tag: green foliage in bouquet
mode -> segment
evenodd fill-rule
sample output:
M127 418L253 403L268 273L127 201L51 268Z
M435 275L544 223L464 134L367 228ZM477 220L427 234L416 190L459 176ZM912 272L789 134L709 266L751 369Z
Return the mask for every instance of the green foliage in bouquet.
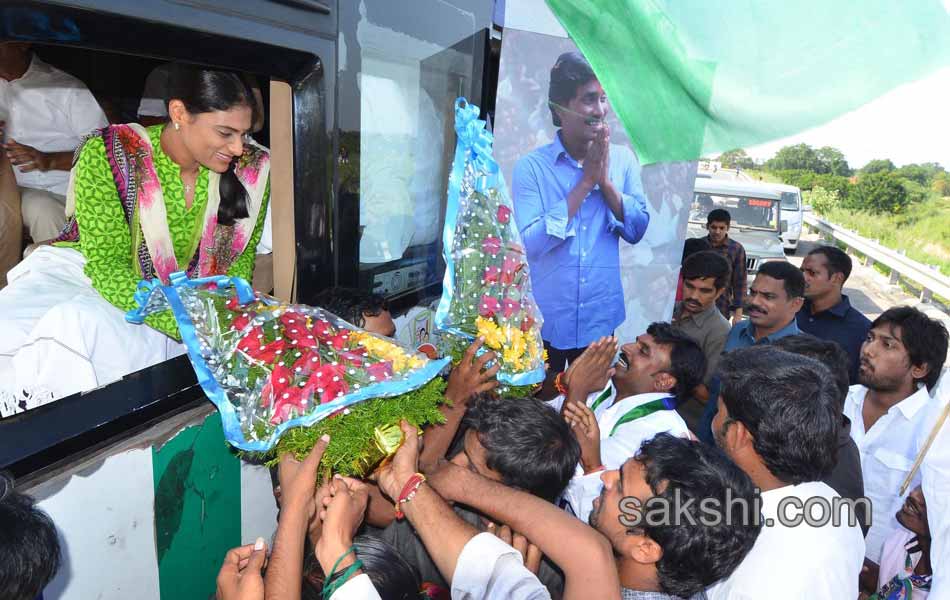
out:
M401 433L398 428L399 420L405 419L418 427L428 424L442 423L446 420L437 407L446 401L443 394L447 384L441 377L437 377L417 390L393 397L369 400L353 405L342 413L323 420L310 427L292 428L283 435L273 450L265 453L242 452L242 458L250 462L261 463L272 466L277 464L281 455L290 452L300 461L307 455L322 435L329 434L331 439L320 466L327 475L331 473L356 477L366 477L383 458L374 444L374 438L380 430L385 434L392 431L393 425L401 440Z

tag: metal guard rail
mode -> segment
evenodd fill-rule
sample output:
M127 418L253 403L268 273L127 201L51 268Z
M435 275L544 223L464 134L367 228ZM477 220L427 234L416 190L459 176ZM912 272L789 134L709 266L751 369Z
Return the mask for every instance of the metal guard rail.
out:
M874 261L891 269L890 284L897 284L901 278L911 282L921 289L920 301L929 301L934 293L946 299L950 299L950 279L935 269L913 260L902 254L858 235L857 234L816 216L808 212L804 216L804 222L821 234L843 244L867 257L865 264L869 267Z

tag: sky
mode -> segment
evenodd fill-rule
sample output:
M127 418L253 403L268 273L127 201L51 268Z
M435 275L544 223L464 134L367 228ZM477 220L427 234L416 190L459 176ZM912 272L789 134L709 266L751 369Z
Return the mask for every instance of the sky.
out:
M815 147L832 146L843 152L852 168L859 168L873 159L889 158L898 166L910 163L937 162L950 170L950 67L939 71L930 77L900 87L862 107L827 124L783 139L746 149L750 156L758 160L770 159L783 146L805 143Z

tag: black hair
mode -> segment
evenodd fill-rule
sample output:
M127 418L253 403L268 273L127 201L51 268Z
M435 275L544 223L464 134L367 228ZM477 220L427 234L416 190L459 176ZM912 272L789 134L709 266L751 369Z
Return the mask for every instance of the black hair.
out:
M644 518L636 528L659 545L664 553L656 565L658 581L663 592L678 598L691 598L707 587L731 575L752 548L762 527L758 519L750 518L749 507L755 506L755 489L749 477L719 449L702 443L674 436L664 432L643 443L635 458L646 469L645 478L654 496L670 506L682 506L688 515L676 520L664 519L659 524ZM714 520L701 507L705 498L715 499L719 512ZM648 500L644 508L649 510L652 500Z
M50 582L59 568L61 557L60 546L55 525L47 514L34 506L33 499L16 491L12 479L0 472L0 558L0 596L6 600L34 600Z
M808 256L819 254L825 256L827 263L827 270L830 276L836 273L842 273L845 281L849 278L852 271L852 261L846 252L835 246L822 245L815 248L808 253Z
M724 222L727 226L731 224L731 216L727 209L718 208L709 212L707 216L707 226L714 222Z
M389 303L384 297L353 288L341 287L333 287L325 290L317 295L314 304L338 316L348 322L358 327L365 327L365 316L377 317L384 311L389 311Z
M252 90L245 79L235 72L208 69L182 64L172 64L168 81L167 102L180 99L189 113L194 114L228 110L241 106L249 107L252 112L252 123L258 109ZM227 171L220 176L219 185L219 193L220 199L217 216L217 222L222 225L233 225L236 220L248 217L248 193L235 174L235 168L238 159L236 157Z
M839 393L829 370L817 360L769 346L754 346L733 351L724 355L719 366L721 385L720 396L728 411L728 419L743 424L753 437L754 449L774 476L789 484L823 480L837 463L837 437L840 421L837 398Z
M731 275L731 266L726 258L718 252L712 251L702 251L688 257L682 265L681 273L684 281L699 278L714 278L714 285L716 289L724 289L729 283Z
M908 354L911 365L917 366L925 364L929 367L928 373L922 378L914 381L923 384L932 392L946 360L948 349L948 331L942 323L929 317L918 309L907 306L898 306L886 310L871 323L871 329L884 325L900 328L900 339Z
M681 260L682 265L688 257L700 252L711 250L712 246L705 237L694 237L685 239Z
M548 99L552 117L552 121L555 127L561 127L561 122L554 105L565 107L575 96L579 87L596 78L596 75L583 55L578 52L568 52L560 55L550 72L550 78Z
M499 473L505 485L523 490L552 502L566 487L573 475L580 459L580 447L574 435L564 420L554 409L536 398L505 399L485 395L474 398L462 419L462 431L474 430L485 450L487 467Z
M676 384L673 391L680 403L688 399L693 389L702 382L707 363L705 355L697 343L679 329L666 322L654 322L647 328L647 333L653 337L656 343L671 346L670 355L670 366L669 373L676 378Z
M378 538L368 535L358 535L353 542L356 558L363 562L362 570L368 577L382 600L417 600L420 596L421 579L417 569L410 563L392 546ZM301 590L301 600L323 600L322 593L324 574L307 538L305 542L305 559L303 584Z
M821 339L805 333L796 335L787 336L775 341L772 345L785 351L815 359L826 367L830 372L838 392L838 404L839 410L843 408L850 384L850 359L848 354L837 342Z
M783 282L784 290L789 300L802 297L804 296L805 284L804 276L799 268L786 261L769 261L761 264L758 270L757 274L764 275Z

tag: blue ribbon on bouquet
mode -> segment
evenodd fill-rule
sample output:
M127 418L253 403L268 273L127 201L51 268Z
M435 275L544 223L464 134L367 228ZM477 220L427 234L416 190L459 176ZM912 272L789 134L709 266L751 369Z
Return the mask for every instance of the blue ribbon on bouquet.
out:
M455 129L457 136L456 148L448 188L445 225L443 231L443 254L446 265L442 294L435 318L435 324L437 329L464 339L474 340L474 336L448 324L448 313L454 297L455 273L455 264L453 252L459 209L461 188L467 162L472 164L475 174L473 186L478 193L485 194L492 188L505 190L505 183L498 164L493 155L493 134L486 129L486 121L479 119L480 108L461 97L455 101ZM537 384L545 378L543 366L529 371L518 373L500 371L496 378L502 383L513 386L523 386ZM479 351L479 356L489 350L483 346Z

